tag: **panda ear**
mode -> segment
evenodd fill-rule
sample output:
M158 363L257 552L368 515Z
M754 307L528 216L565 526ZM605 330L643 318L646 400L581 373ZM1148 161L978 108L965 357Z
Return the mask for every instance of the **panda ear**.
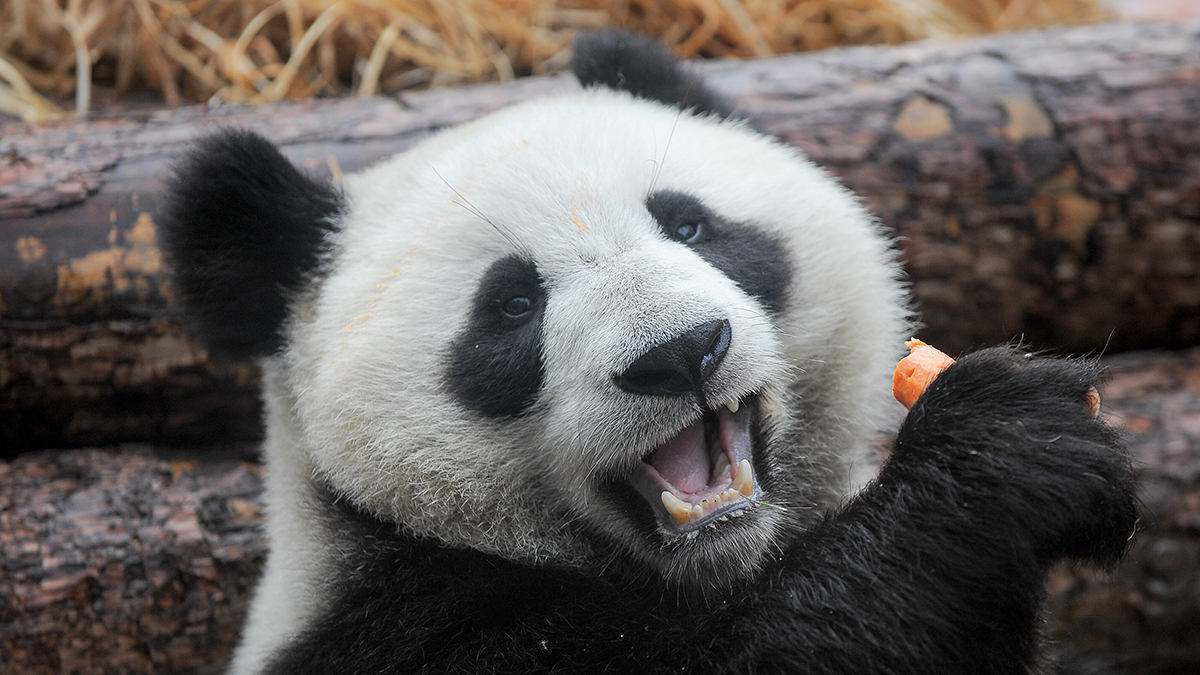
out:
M275 351L283 345L282 328L292 296L307 283L320 264L337 215L344 209L341 195L335 188L302 175L266 138L245 130L223 130L200 141L176 166L159 216L165 252L173 269L175 287L195 331L213 353L236 358L264 355Z
M635 96L726 118L734 118L732 106L705 86L699 77L689 73L684 68L665 47L652 38L624 31L609 30L580 33L575 37L572 48L571 70L584 87L603 86L611 89L627 91Z

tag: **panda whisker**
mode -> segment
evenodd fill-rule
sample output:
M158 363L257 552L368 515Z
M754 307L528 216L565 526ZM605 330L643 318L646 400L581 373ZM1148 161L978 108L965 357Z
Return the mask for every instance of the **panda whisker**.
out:
M462 201L454 201L455 204L463 208L473 215L484 221L497 231L502 237L515 248L520 249L524 249L512 233L489 218L480 210L468 201L460 194L456 192Z
M654 189L668 154L673 136L680 120L686 110L681 106L677 113L669 134L663 153L662 160L656 163L656 167L647 193L647 197L654 192ZM691 93L694 82L689 86L683 100L687 100ZM655 156L657 156L657 150L655 147Z
M748 305L740 305L730 309L731 313L737 313L742 315L751 317L760 321L762 325L775 330L779 330L776 326L772 316L766 312L756 307Z
M653 192L654 186L657 180L660 163L658 160L657 147L657 136L651 127L651 135L653 143L652 157L645 162L652 164L653 168L651 177L651 181L647 189L646 196L648 197Z
M516 249L522 251L526 250L512 233L489 218L481 210L476 207L460 192L452 185L437 171L436 167L429 167L446 186L450 188L458 198L453 203L463 208L470 213L484 221L492 227L510 244Z

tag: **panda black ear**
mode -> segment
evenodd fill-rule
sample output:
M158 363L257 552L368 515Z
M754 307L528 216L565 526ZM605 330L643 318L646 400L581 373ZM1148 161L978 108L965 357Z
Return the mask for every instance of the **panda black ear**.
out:
M580 33L575 37L572 48L571 70L583 86L602 86L612 89L626 91L639 97L727 118L734 117L732 106L705 86L698 76L688 73L667 48L652 38L623 31L608 30Z
M266 138L245 130L223 130L201 140L175 167L159 216L165 252L173 269L175 287L195 331L213 353L236 358L264 355L278 350L283 344L282 327L291 297L306 284L321 262L336 216L344 209L341 194L333 187L302 175Z

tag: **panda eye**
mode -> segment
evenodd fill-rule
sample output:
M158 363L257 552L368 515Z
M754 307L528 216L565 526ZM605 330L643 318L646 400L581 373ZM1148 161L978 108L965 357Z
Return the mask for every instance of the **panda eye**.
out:
M531 311L533 307L533 303L530 298L523 296L518 296L507 299L501 306L501 310L507 317L516 318L523 316Z
M698 199L688 194L669 191L659 191L647 197L646 207L650 214L659 225L662 235L669 240L685 244L692 247L707 244L720 232L720 219Z
M670 234L673 239L682 243L689 243L695 240L699 237L701 230L701 225L697 222L688 222L679 223Z

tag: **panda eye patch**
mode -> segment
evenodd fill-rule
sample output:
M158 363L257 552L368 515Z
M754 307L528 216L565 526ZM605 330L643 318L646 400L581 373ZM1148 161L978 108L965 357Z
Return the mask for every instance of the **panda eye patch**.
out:
M446 354L445 382L452 397L466 408L488 417L515 417L525 413L536 400L543 378L542 345L542 317L546 296L541 276L532 260L513 255L494 261L480 278L466 324L459 330Z
M718 218L703 204L693 196L673 191L660 191L653 194L647 199L646 207L658 223L664 235L671 240L690 245L700 243L709 239L714 233L711 226Z
M667 239L686 244L690 250L735 282L744 292L759 299L769 311L778 312L782 310L794 275L785 244L778 238L749 223L734 222L721 217L695 196L682 192L663 190L651 194L646 201L646 207Z

